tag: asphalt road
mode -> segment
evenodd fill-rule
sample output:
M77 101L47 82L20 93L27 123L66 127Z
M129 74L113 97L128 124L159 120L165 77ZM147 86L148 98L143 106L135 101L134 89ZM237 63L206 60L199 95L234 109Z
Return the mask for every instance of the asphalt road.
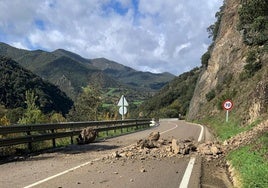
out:
M200 159L196 156L188 156L182 157L180 156L168 157L160 159L128 160L108 160L104 157L122 148L136 143L139 139L146 138L151 131L159 131L163 139L172 139L170 138L183 139L192 138L197 141L200 137L201 127L197 125L176 120L162 120L160 125L149 130L127 135L105 140L87 145L79 146L73 145L63 149L54 150L49 153L45 153L30 157L24 160L7 163L0 165L0 188L15 187L54 187L59 188L88 187L114 187L119 188L134 187L145 188L149 187L160 188L190 187L192 188L200 186L200 174L201 168ZM190 170L190 175L188 166L193 166Z

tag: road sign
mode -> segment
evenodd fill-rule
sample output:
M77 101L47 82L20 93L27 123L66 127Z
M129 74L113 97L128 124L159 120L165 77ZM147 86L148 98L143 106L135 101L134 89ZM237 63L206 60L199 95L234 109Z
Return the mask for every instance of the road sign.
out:
M225 100L222 104L223 109L227 110L228 111L232 109L233 107L233 102L232 101L228 99L229 100Z
M227 110L226 111L226 122L228 122L229 116L229 112L233 107L233 102L232 101L228 99L229 100L225 100L222 104L223 109Z
M119 112L122 116L122 120L124 120L124 116L127 112L127 110L126 106L128 106L128 103L124 96L125 95L122 95L117 105L118 106L120 106L119 111Z
M127 108L122 106L119 108L119 112L121 115L125 115L127 112Z
M128 103L125 97L123 96L125 95L122 95L117 105L118 106L128 106Z

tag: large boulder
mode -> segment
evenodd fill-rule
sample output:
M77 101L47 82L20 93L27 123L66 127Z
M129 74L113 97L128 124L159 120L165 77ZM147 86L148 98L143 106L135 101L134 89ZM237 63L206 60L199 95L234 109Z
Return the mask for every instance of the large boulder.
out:
M148 140L151 141L158 141L160 137L160 133L155 131L156 132L151 132L148 137Z
M89 127L85 128L81 131L81 132L77 139L77 143L80 144L88 144L92 142L96 139L97 134L96 130L93 129Z

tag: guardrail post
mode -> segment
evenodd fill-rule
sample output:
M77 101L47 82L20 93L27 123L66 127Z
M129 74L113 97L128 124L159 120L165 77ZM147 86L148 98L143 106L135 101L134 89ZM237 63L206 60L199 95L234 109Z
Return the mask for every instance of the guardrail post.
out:
M106 130L106 136L108 136L108 131L110 130ZM109 127L109 126L108 125L108 127Z
M54 137L52 140L53 148L57 147L56 146L56 141ZM50 130L52 131L50 132L55 133L55 130L53 129Z
M28 142L28 148L31 152L33 148L32 146L32 142ZM27 131L27 136L31 136L31 131Z
M71 137L71 144L74 144L73 135Z

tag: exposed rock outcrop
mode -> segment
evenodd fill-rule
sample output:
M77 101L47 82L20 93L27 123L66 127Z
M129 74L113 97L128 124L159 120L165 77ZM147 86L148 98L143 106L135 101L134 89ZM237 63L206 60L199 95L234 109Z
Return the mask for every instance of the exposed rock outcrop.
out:
M207 67L204 67L197 83L193 97L191 101L187 118L189 120L199 119L221 113L218 104L219 103L228 98L234 100L234 113L242 119L241 124L248 124L253 122L260 116L267 113L268 102L267 98L268 78L268 73L267 69L268 63L268 55L264 52L258 55L258 61L262 61L262 67L254 76L243 81L241 78L244 70L244 67L247 63L247 58L250 51L262 51L263 46L249 46L244 43L243 36L243 32L238 30L239 18L239 7L241 7L241 1L233 0L225 0L219 29L211 51ZM208 100L206 96L211 92L216 94L214 98Z

